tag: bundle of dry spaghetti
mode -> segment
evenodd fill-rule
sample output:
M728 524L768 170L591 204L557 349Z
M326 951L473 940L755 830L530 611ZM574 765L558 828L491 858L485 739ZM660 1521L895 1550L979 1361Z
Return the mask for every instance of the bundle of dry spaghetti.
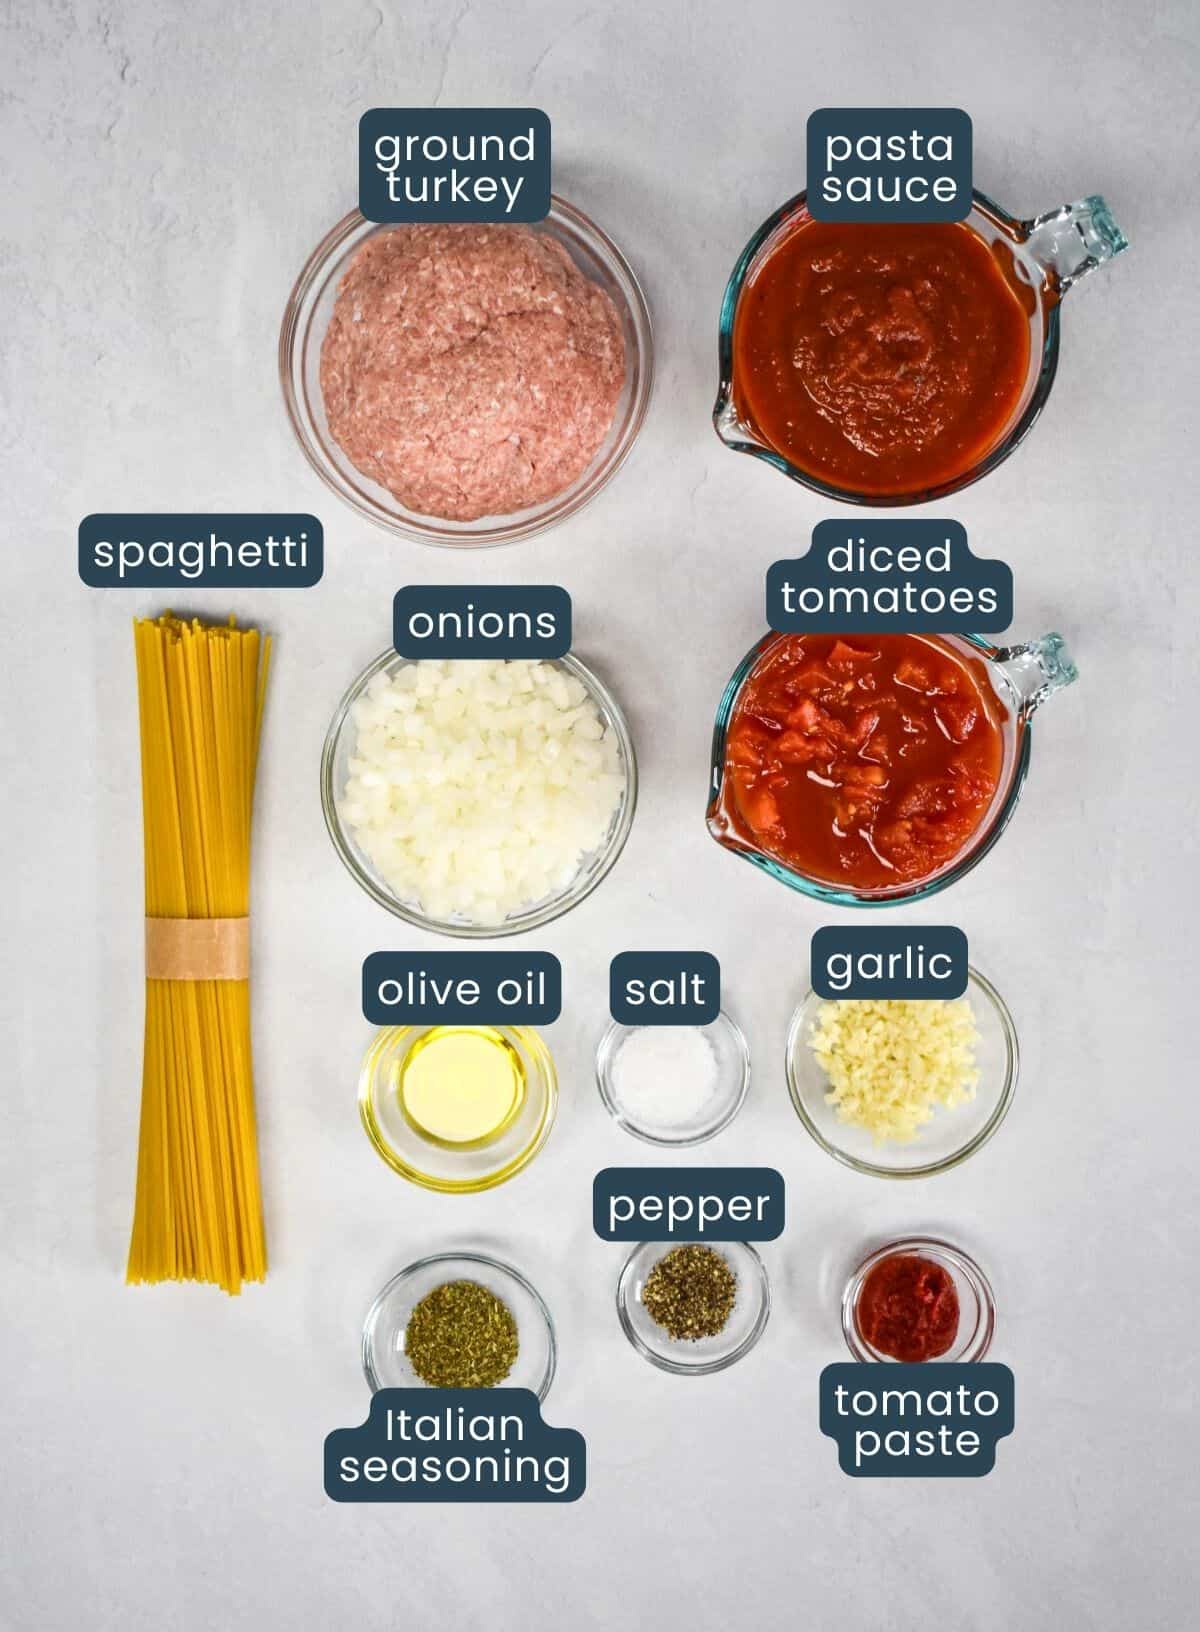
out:
M136 1197L126 1281L203 1280L236 1294L245 1280L262 1280L266 1269L255 1121L248 982L248 924L251 821L257 757L270 643L257 630L184 621L169 615L134 622L142 766L146 932L146 996L142 1101Z

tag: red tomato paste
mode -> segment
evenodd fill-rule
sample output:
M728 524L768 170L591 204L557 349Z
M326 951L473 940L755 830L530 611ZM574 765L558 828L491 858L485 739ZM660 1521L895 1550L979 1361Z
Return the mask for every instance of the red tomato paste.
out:
M919 1362L934 1359L951 1349L959 1328L959 1302L953 1278L938 1262L917 1255L900 1253L883 1259L869 1272L858 1295L854 1318L863 1341L873 1350L901 1362Z
M938 872L964 849L987 815L1001 777L1004 747L1001 705L989 682L983 660L961 655L937 637L885 634L842 637L831 635L782 636L767 649L741 688L726 735L722 809L729 826L742 840L809 879L862 891L918 882Z
M805 214L751 275L739 298L733 336L733 389L738 412L762 440L808 474L849 493L905 495L931 490L975 468L1000 441L1015 416L1025 385L1030 345L1027 313L1001 262L981 237L965 224L854 224L815 222Z

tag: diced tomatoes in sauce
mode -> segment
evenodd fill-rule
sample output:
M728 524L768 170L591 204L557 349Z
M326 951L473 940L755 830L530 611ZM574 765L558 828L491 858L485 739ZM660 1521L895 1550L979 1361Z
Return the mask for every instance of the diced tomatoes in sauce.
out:
M741 689L726 737L723 806L730 825L746 843L814 880L864 890L918 882L938 872L965 848L984 820L1000 782L1004 749L1002 710L981 660L961 654L936 637L885 634L842 637L827 635L784 636L768 649Z

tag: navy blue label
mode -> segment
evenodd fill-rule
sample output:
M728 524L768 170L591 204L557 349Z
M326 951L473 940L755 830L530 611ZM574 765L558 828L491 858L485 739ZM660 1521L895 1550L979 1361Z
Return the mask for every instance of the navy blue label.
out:
M956 108L825 108L812 113L807 124L807 206L815 220L870 222L947 222L965 220L972 206L972 125L968 114Z
M844 1362L826 1366L819 1381L821 1433L837 1441L840 1469L851 1477L981 1477L993 1470L997 1441L1013 1432L1014 1423L1014 1378L1009 1366L992 1362L958 1363L931 1361L917 1364Z
M596 1175L593 1187L593 1224L596 1234L605 1241L766 1241L778 1238L785 1224L784 1179L773 1168L606 1168Z
M703 1026L713 1023L720 1013L720 967L715 955L699 951L628 951L613 958L610 967L610 1011L614 1021L628 1026L673 1025Z
M551 128L547 114L534 108L463 108L373 108L362 115L359 125L359 209L366 219L380 223L413 223L418 222L533 223L543 220L551 208Z
M323 573L323 528L313 515L293 513L266 514L100 513L84 517L78 532L78 569L83 583L95 588L301 588L316 585Z
M408 660L474 658L515 659L557 659L569 652L572 639L572 602L567 590L551 585L462 586L440 585L407 585L396 592L393 604L393 642L399 655Z
M546 1025L556 1021L561 1011L561 965L551 953L496 951L436 952L379 951L365 958L362 973L362 1002L365 1019L374 1025L452 1023Z
M324 1485L326 1496L337 1502L575 1502L584 1492L586 1484L586 1445L578 1430L552 1428L543 1422L538 1397L528 1388L487 1389L386 1388L372 1395L367 1421L359 1427L335 1430L326 1437L324 1448Z
M964 527L954 520L871 518L821 521L814 527L811 548L804 557L772 563L766 581L767 620L772 629L782 633L824 632L846 634L894 631L906 633L942 633L999 632L1012 622L1013 576L1005 562L973 556Z
M966 992L968 973L968 944L962 929L950 926L839 926L822 927L813 933L811 948L811 980L814 991L823 999L840 1000L956 999Z

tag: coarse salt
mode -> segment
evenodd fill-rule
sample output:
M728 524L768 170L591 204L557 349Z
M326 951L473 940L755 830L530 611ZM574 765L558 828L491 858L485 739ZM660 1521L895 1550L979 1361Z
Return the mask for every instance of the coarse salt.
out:
M696 1027L658 1026L630 1030L614 1057L611 1073L612 1093L618 1109L630 1121L649 1130L665 1133L691 1126L713 1100L719 1087L720 1074L716 1050L703 1029Z

